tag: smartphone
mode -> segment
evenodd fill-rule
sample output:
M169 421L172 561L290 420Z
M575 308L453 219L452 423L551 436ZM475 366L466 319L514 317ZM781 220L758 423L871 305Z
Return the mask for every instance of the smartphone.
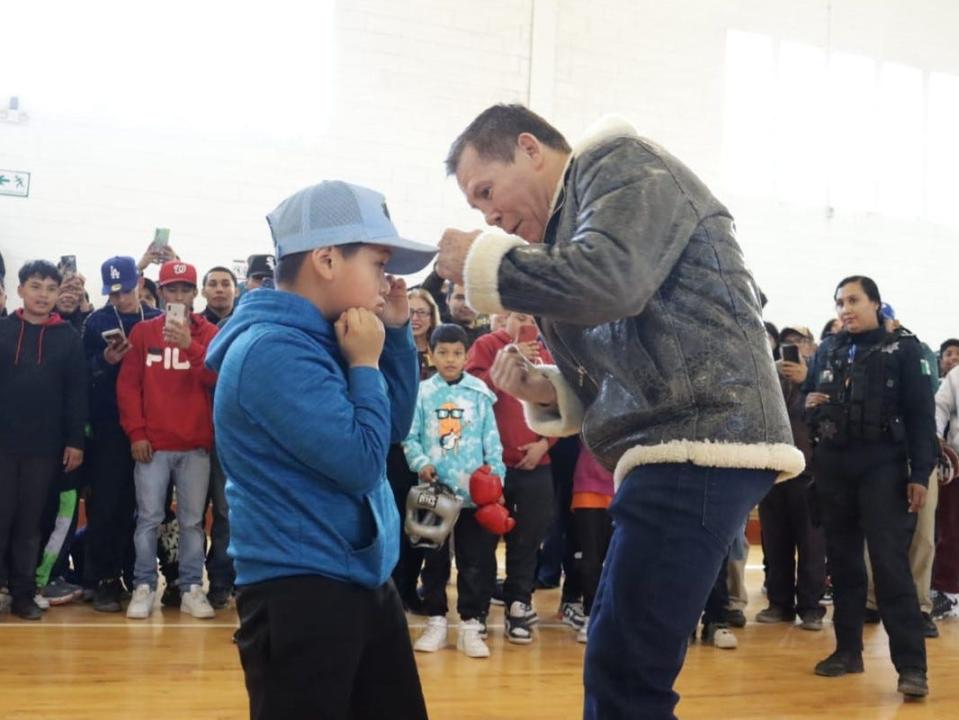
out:
M186 321L186 306L181 303L170 303L166 305L166 324L173 320L181 323Z
M781 354L783 361L793 363L799 364L800 362L799 348L797 345L787 344L781 345Z
M77 260L75 255L62 255L60 261L60 269L61 273L65 279L77 275Z
M110 345L121 345L125 340L125 332L120 328L112 328L101 333L101 337Z
M170 230L167 228L156 228L155 231L154 239L151 245L152 249L156 252L163 250L169 245Z
M534 325L523 325L520 329L516 342L523 343L535 342L539 336L539 329Z

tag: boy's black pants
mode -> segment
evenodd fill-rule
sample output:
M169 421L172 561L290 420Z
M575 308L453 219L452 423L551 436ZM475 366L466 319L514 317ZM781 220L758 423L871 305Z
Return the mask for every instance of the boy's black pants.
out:
M12 596L16 599L32 599L36 592L36 572L41 540L41 520L48 493L60 471L60 458L56 456L22 456L0 451L0 587L8 585Z
M250 717L254 720L353 720L391 718L418 720L428 718L403 608L392 580L373 590L316 575L281 578L238 588L237 607L241 624L236 637L250 702Z

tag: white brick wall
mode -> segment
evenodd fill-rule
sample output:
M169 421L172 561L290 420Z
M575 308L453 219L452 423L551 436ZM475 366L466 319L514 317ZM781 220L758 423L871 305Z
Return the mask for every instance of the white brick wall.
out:
M112 253L140 253L157 225L171 228L174 247L201 269L271 247L264 215L289 193L324 178L337 177L371 185L385 193L399 229L410 236L435 241L446 225L477 226L481 218L466 207L453 182L445 178L442 163L451 140L479 110L496 101L527 101L530 85L533 1L541 21L555 23L555 30L539 28L535 58L555 57L555 67L534 70L534 101L552 111L549 118L573 140L600 114L618 111L697 170L734 212L749 261L771 300L767 314L775 321L821 326L829 314L832 287L840 276L857 270L871 273L908 324L932 343L959 331L948 301L959 254L959 232L919 222L894 221L879 215L827 217L825 208L801 209L727 193L722 186L725 36L733 28L861 53L959 75L959 5L949 0L833 0L830 25L827 0L593 0L491 0L487 2L342 0L335 6L331 67L308 67L293 61L306 49L281 47L323 33L289 12L264 20L263 34L251 31L251 57L236 65L252 76L250 110L213 128L203 122L137 127L94 117L35 94L8 70L0 75L0 98L17 93L31 120L20 127L0 123L0 165L34 173L30 199L0 197L0 245L12 273L26 258L76 253L87 277L95 277L99 263ZM190 38L206 38L215 60L217 34L193 30ZM224 93L242 83L243 77L225 80ZM222 74L231 67L230 57L218 59ZM297 103L283 102L295 91L305 94ZM321 57L326 49L309 47L310 57ZM200 89L216 98L216 83ZM71 63L68 51L57 62Z

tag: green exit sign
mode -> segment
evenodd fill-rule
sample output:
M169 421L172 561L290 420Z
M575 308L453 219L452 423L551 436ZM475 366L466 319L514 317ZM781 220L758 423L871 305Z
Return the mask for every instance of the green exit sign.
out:
M30 185L30 173L28 172L4 169L0 169L0 195L5 195L19 197L28 197Z

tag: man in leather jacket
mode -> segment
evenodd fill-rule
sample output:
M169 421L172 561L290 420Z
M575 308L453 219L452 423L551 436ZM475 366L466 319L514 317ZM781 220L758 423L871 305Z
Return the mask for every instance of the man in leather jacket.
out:
M491 372L497 386L524 401L531 428L545 437L581 434L590 451L614 474L619 488L610 510L616 525L590 623L584 675L586 718L672 718L678 697L671 687L682 666L687 640L740 522L776 481L797 475L804 467L803 455L793 446L789 423L760 315L759 293L736 241L730 214L688 168L619 118L608 118L594 127L574 150L552 125L520 105L497 105L481 113L453 144L446 163L469 203L506 234L447 230L441 242L438 273L465 286L468 303L481 313L513 311L535 314L557 366L534 368L509 347L499 353Z

